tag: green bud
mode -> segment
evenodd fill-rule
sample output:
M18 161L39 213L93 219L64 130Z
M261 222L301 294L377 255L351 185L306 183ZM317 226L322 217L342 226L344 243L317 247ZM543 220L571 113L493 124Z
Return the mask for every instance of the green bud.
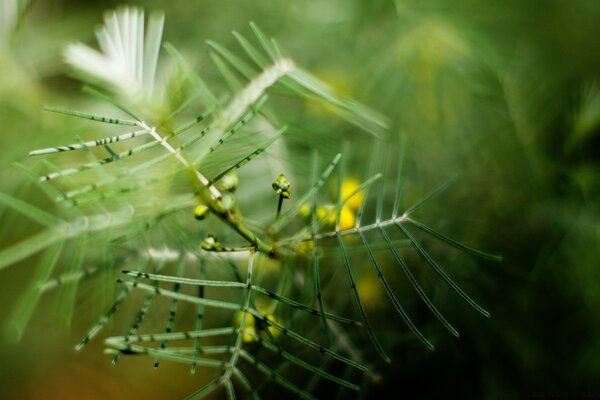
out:
M290 186L290 184L284 174L280 174L277 178L272 184L272 186L276 193L286 199L289 199L291 195L289 190Z

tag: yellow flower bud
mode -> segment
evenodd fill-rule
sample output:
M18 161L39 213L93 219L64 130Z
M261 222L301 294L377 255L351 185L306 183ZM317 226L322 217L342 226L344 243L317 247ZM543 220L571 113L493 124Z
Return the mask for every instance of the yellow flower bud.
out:
M334 226L336 221L337 216L336 209L333 205L328 205L326 206L321 206L317 208L316 212L317 220L320 221L324 221L327 225Z
M282 333L274 327L272 326L268 326L268 330L273 337L276 337L280 335ZM264 316L266 317L265 318L271 321L278 323L278 321L273 314L268 314Z
M276 193L286 199L289 199L291 195L290 194L290 184L284 174L280 174L277 178L272 184L272 186Z
M300 207L299 214L302 218L309 218L311 214L311 208L309 204L305 203Z
M255 319L253 315L246 313L246 318L243 337L242 339L244 343L248 343L252 342L256 340L251 334L256 334ZM238 327L241 325L244 313L243 311L237 311L235 314L235 323Z
M235 172L230 172L222 177L215 185L220 191L225 192L234 192L237 188L239 184L239 178Z
M343 205L340 212L340 219L339 230L345 230L354 228L356 221L356 216L355 212L352 208L347 205ZM326 206L318 207L316 211L317 218L319 221L323 221L330 226L334 226L336 222L337 218L337 208L332 205Z
M299 243L298 244L297 248L298 252L304 255L311 255L313 251L314 246L314 242L311 240L307 240L309 241L303 241Z
M356 223L356 216L353 209L347 205L343 205L340 214L340 218L339 229L343 231L354 228Z
M353 196L352 194L360 185L359 181L353 178L347 178L343 180L341 190L341 195L346 205L356 212L360 207L364 199L364 192L361 191L356 193ZM353 197L347 198L352 195Z
M201 220L205 219L208 215L209 211L208 207L202 204L199 205L194 208L194 216L197 220Z
M221 251L222 247L221 243L217 240L217 238L212 235L208 235L201 243L201 248L206 251Z
M356 285L358 293L362 303L366 309L370 310L374 310L381 306L381 305L384 300L382 296L382 286L378 279L373 275L368 275L366 274L358 278Z

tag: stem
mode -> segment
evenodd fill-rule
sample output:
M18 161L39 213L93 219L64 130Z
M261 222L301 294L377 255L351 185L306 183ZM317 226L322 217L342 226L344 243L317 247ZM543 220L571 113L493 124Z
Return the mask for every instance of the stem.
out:
M254 247L259 251L273 257L275 254L274 249L269 245L260 239L241 221L240 217L225 208L222 201L213 197L207 192L206 187L203 187L203 199L206 205L210 208L213 213L230 226L239 234L243 237Z
M284 198L284 196L283 195L279 195L277 210L276 215L276 220L279 218L281 211Z
M255 247L260 251L271 256L275 255L273 249L258 238L230 211L226 209L222 201L222 195L214 185L190 163L184 158L179 150L174 148L162 137L157 133L155 127L149 127L144 121L139 121L137 124L144 129L168 151L183 165L186 167L193 177L193 180L199 188L206 203L212 212L228 224Z

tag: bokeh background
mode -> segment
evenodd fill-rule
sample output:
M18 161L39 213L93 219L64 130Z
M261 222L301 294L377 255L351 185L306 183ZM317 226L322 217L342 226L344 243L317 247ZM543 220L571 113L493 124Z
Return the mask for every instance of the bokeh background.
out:
M339 94L357 99L386 116L391 124L389 143L394 146L402 134L407 157L407 197L416 199L452 175L460 178L441 199L430 204L421 219L467 244L504 255L502 263L478 262L432 244L437 256L459 282L493 314L489 320L477 315L439 281L430 283L436 303L462 333L460 340L450 336L416 304L410 309L436 344L436 352L429 352L408 337L402 322L389 322L390 309L382 293L373 288L367 305L384 344L393 357L393 364L375 366L380 379L368 386L363 398L407 397L512 398L600 398L600 220L598 201L600 186L600 2L593 0L474 1L343 0L217 1L180 2L143 1L128 3L166 12L165 38L194 59L207 82L217 74L207 60L207 38L234 48L233 29L248 35L251 20L276 39L296 62L326 82ZM22 178L10 164L25 160L27 152L53 135L57 138L74 137L77 129L41 113L44 104L77 104L82 101L81 84L72 78L60 55L65 44L78 40L94 44L93 29L101 20L103 11L123 3L115 1L33 1L13 34L4 19L0 57L0 191L28 196L19 189ZM102 294L90 292L77 306L72 327L57 324L52 305L42 304L21 342L15 343L0 338L0 399L182 399L200 385L201 378L190 375L187 367L165 363L155 371L147 359L128 360L113 368L99 341L79 354L72 347L103 309ZM4 322L28 279L26 263L0 272L0 323ZM330 124L333 132L349 128L312 103L296 119L307 125ZM353 141L351 170L359 174L369 154L371 137L348 132ZM26 232L14 219L0 219L0 249Z

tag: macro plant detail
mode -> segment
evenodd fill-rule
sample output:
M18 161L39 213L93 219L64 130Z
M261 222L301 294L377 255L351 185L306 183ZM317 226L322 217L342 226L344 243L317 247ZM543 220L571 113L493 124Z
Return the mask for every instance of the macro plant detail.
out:
M162 43L164 16L156 12L146 21L143 10L130 6L108 13L96 34L100 51L79 43L68 45L64 59L87 84L85 92L103 106L97 112L50 106L45 111L85 124L101 124L110 135L89 140L77 137L70 143L30 151L31 158L44 158L37 167L18 166L53 206L41 208L0 192L0 204L25 216L41 226L40 232L0 251L0 270L42 254L27 289L12 312L4 332L19 340L43 295L59 290L62 315L71 320L81 281L100 280L103 274L117 274L115 299L75 347L79 351L100 335L125 302L137 295L142 299L136 314L120 316L132 323L122 335L103 339L114 364L127 357L147 356L156 369L165 361L188 364L191 372L210 377L189 399L199 399L220 388L230 400L239 396L258 398L274 384L302 398L313 399L316 386L334 384L358 392L363 382L376 378L370 367L373 361L357 354L351 338L367 336L380 359L387 363L392 361L376 333L360 294L357 269L371 269L397 316L425 349L434 350L434 344L421 330L389 281L389 268L383 269L381 258L393 261L394 274L406 280L421 302L451 335L458 337L460 332L441 312L419 278L418 269L428 268L477 313L489 318L490 313L457 284L414 232L487 261L500 261L500 257L471 248L419 220L418 213L450 186L451 180L404 208L405 170L403 159L375 144L371 161L361 179L353 176L344 149L327 160L308 137L294 138L307 148L310 174L297 174L284 144L291 134L272 101L277 95L303 102L308 99L326 103L340 119L383 142L390 129L385 118L364 106L339 96L285 55L277 41L266 36L255 23L250 25L253 35L250 39L233 32L241 50L231 50L209 40L210 56L231 94L216 94L174 45ZM343 301L354 304L355 316L339 315L325 288L335 276L348 282ZM414 266L402 253L406 248L416 252L420 261ZM260 211L247 216L246 206L260 203ZM161 48L170 56L159 69ZM160 326L147 320L162 318Z

